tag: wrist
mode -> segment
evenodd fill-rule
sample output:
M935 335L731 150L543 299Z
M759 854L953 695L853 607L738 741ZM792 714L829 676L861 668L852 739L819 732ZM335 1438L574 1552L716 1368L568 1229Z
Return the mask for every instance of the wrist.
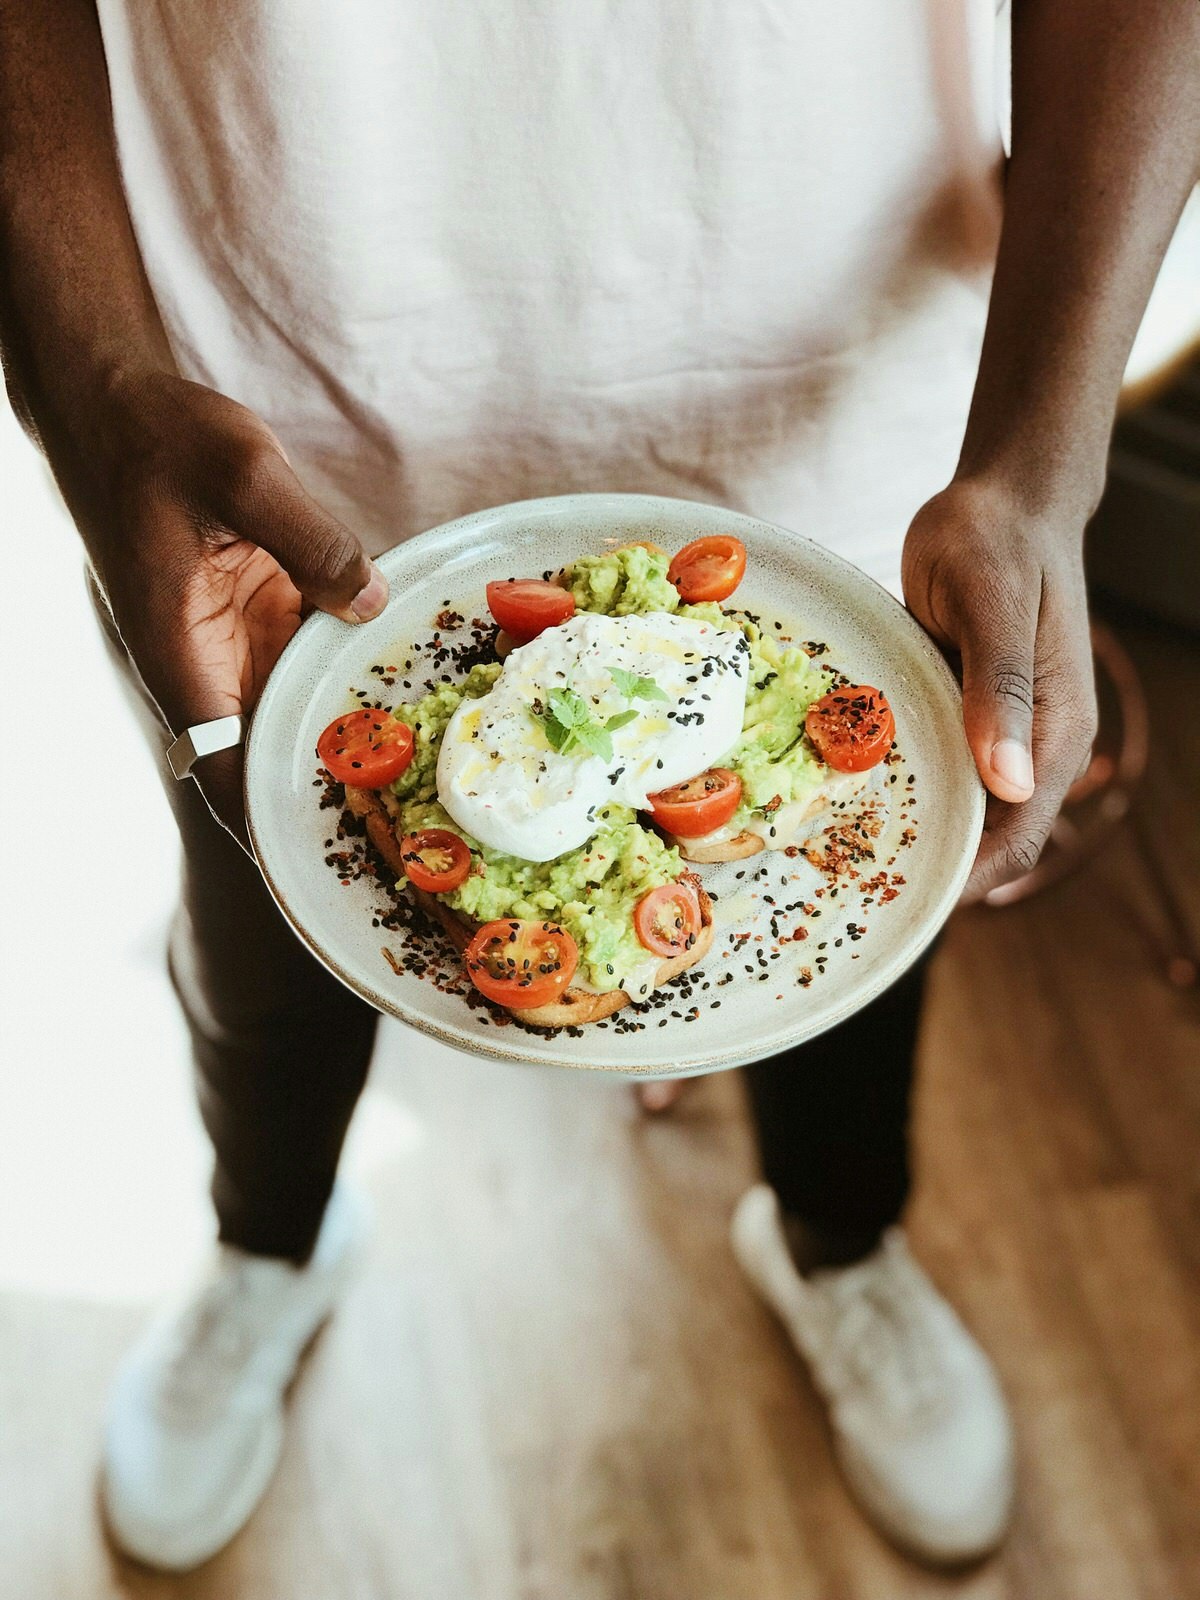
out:
M1004 474L958 474L920 509L909 528L904 547L904 589L907 598L920 591L922 584L942 581L955 572L963 582L977 582L988 572L1002 590L1006 583L1022 584L1037 581L1037 574L1052 570L1063 573L1082 571L1084 523L1077 512L1057 505L1034 508L1013 492Z
M7 365L6 377L16 413L47 454L57 476L75 476L86 463L101 464L118 446L122 418L129 409L129 396L150 378L174 370L168 353L148 347L141 349L100 345L84 350L73 344L67 351L50 344L20 360L15 356Z
M57 374L53 348L45 342L34 359L19 359L10 346L6 353L5 377L17 418L45 456L96 571L105 574L112 549L124 542L127 532L123 492L129 459L139 437L145 438L145 424L133 421L132 391L156 370L149 353L96 348L59 354Z
M997 352L990 321L955 477L987 486L1023 515L1083 526L1095 511L1103 492L1120 374L1096 370L1074 342L1064 342L1047 351L1038 339L1022 344L1010 339Z
M1103 448L1073 462L1053 450L1009 448L984 452L965 445L951 482L953 486L1004 509L1007 514L1032 524L1042 524L1060 531L1065 537L1080 537L1099 503L1106 481L1107 451Z

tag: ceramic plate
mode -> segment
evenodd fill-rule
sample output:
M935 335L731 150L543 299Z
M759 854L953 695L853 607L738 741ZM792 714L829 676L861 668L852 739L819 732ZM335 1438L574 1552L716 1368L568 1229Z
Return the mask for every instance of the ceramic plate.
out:
M253 847L276 900L301 938L338 977L381 1011L473 1054L634 1075L684 1076L734 1066L796 1045L843 1020L892 983L928 945L954 906L971 866L981 832L984 797L962 731L959 689L935 646L897 601L856 568L800 535L704 504L632 495L575 495L499 507L447 524L393 549L379 560L391 583L391 602L378 620L353 628L316 614L299 629L271 676L254 717L247 754L246 801ZM733 602L798 640L826 646L818 660L886 691L895 712L898 759L882 772L871 828L853 866L833 875L838 840L816 833L801 854L763 853L746 861L699 869L715 897L716 938L705 962L640 1008L628 1007L604 1022L554 1034L526 1030L438 985L466 983L453 956L421 954L424 976L407 969L411 948L381 885L349 860L316 770L315 740L332 718L355 703L354 690L391 705L421 696L424 678L454 671L453 660L413 660L413 643L429 641L448 609L466 622L439 628L444 651L471 640L471 619L486 617L485 584L493 578L534 575L636 538L654 540L672 552L692 538L717 531L739 535L749 551L747 574Z

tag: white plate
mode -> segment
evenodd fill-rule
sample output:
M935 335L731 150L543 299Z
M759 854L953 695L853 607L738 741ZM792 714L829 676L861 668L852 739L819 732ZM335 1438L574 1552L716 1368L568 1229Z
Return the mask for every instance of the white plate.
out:
M932 940L960 895L981 835L984 797L963 735L958 687L937 649L903 608L861 571L806 538L754 519L698 503L630 495L574 495L498 507L429 531L381 557L393 596L381 618L355 628L316 614L297 632L271 676L254 717L247 754L246 800L252 843L274 897L301 938L336 975L378 1009L473 1054L639 1075L681 1076L735 1066L796 1045L848 1017L898 978ZM748 571L734 603L784 623L797 640L822 640L831 662L854 679L883 688L894 709L900 755L875 865L833 901L813 894L824 880L804 861L768 851L747 861L700 869L717 898L714 949L688 980L692 993L664 991L670 1002L643 1015L628 1008L604 1023L550 1036L502 1024L419 976L393 973L381 948L403 949L399 936L371 923L386 896L366 878L343 885L324 860L337 817L319 806L314 747L322 728L350 705L353 686L396 704L425 692L411 673L412 690L382 688L371 664L404 664L414 642L428 639L445 604L469 619L486 615L485 584L493 578L533 575L635 538L651 538L672 552L697 535L735 533L748 546ZM781 905L801 900L822 910L819 920L789 914L783 930L806 924L809 937L777 947L764 892ZM885 869L897 897L864 905L863 881Z

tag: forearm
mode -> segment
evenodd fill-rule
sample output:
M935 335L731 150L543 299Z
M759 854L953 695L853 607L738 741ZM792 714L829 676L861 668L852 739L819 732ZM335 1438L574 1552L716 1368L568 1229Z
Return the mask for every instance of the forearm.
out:
M22 421L41 440L70 500L100 446L105 393L128 372L172 368L169 350L140 259L117 166L104 53L92 0L0 0L0 343L9 390Z
M1013 26L1013 147L1006 180L1005 216L980 367L960 465L960 476L997 478L1030 512L1064 509L1080 527L1101 493L1108 442L1125 363L1176 220L1200 171L1200 3L1189 0L1015 0Z

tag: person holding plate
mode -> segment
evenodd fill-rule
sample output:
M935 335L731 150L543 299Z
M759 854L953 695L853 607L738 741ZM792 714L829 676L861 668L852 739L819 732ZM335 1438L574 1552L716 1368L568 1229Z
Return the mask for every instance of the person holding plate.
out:
M150 1564L182 1570L216 1552L253 1513L281 1447L285 1389L308 1337L332 1309L360 1227L355 1203L334 1180L343 1138L367 1072L377 1016L315 963L283 923L246 851L236 731L308 603L353 624L379 614L388 592L371 555L458 513L539 494L618 488L722 503L812 534L903 592L914 614L962 665L967 736L992 799L972 895L1032 866L1096 726L1080 537L1099 496L1122 367L1200 153L1200 9L1171 0L1067 6L1012 0L1010 157L999 188L1008 19L987 0L860 0L838 7L672 0L649 6L496 4L431 8L406 0L245 0L215 8L174 0L3 0L0 15L0 332L14 409L46 453L85 543L108 636L159 750L196 781L166 781L183 842L184 878L170 967L193 1034L203 1116L214 1145L219 1248L190 1302L152 1325L119 1373L104 1445L104 1508L117 1541ZM905 1126L922 992L919 971L832 1034L747 1074L765 1174L733 1221L737 1254L811 1366L852 1493L886 1534L931 1561L977 1557L1002 1538L1014 1493L1010 1425L990 1363L908 1251L901 1219L910 1184Z

